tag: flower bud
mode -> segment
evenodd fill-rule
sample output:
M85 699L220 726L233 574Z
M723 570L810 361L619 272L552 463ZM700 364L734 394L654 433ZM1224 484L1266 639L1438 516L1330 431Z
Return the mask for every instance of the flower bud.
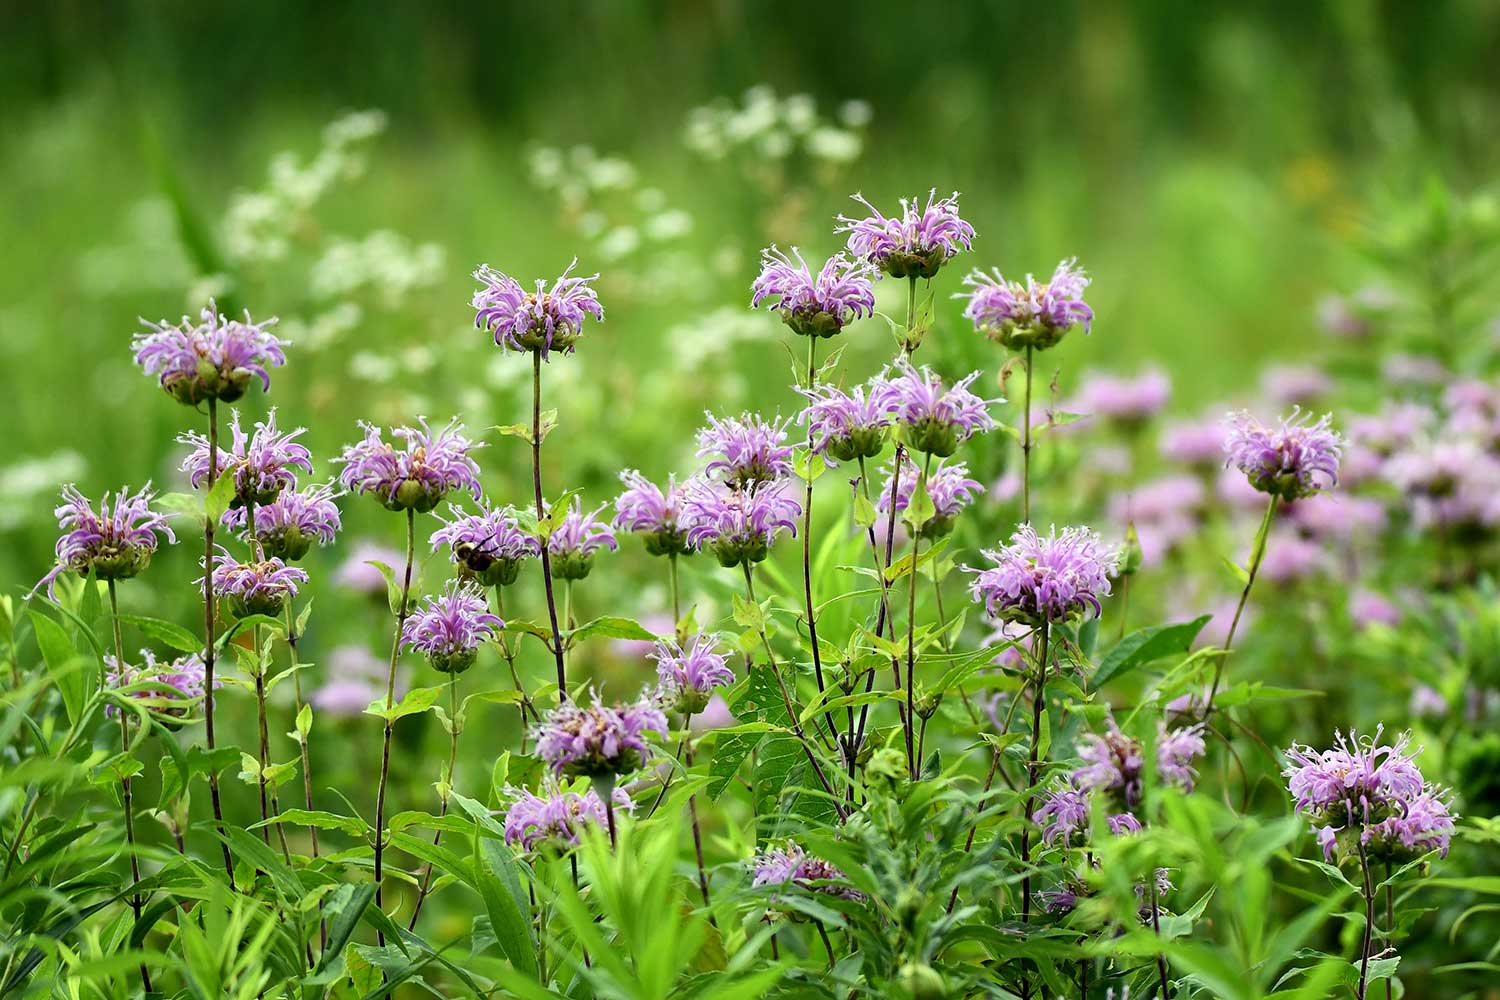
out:
M909 773L905 754L896 748L884 748L873 753L864 769L864 777L866 785L872 792L893 793L907 782Z
M273 531L260 533L258 537L266 554L287 561L296 561L305 556L311 548L313 539L302 532L300 528L294 525L289 525Z
M429 654L429 661L432 667L440 673L449 674L460 674L468 670L474 663L477 657L477 651L473 648L461 648L442 651L435 651Z
M587 577L591 571L594 560L593 553L585 553L579 550L571 550L552 554L551 564L553 575L559 579L573 581L581 580Z
M862 426L852 428L845 437L830 438L826 450L829 456L840 462L856 461L862 458L875 458L883 450L888 436L887 428L879 426Z
M1127 527L1125 541L1120 551L1117 572L1118 576L1131 576L1138 572L1141 567L1143 559L1143 550L1133 521Z
M908 962L902 965L898 971L898 978L903 988L909 992L913 1000L941 1000L948 996L948 987L942 975L931 966L925 963Z

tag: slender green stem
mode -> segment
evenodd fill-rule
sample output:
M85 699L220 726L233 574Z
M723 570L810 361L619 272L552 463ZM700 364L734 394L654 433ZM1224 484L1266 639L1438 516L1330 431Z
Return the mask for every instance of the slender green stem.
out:
M914 689L915 646L914 641L915 617L915 597L917 588L921 537L921 525L912 524L913 540L912 562L909 576L906 657L906 711L903 725L909 762L909 778L913 781L917 780L919 760L913 740L913 730L915 726ZM925 494L933 456L929 451L924 461L915 495Z
M1045 687L1050 658L1050 623L1044 620L1040 626L1038 641L1037 672L1035 676L1029 761L1027 767L1027 782L1025 796L1025 821L1022 828L1021 857L1023 869L1022 891L1023 895L1022 917L1023 923L1030 923L1032 907L1031 852L1031 831L1035 807L1034 793L1040 772L1040 739L1042 716L1045 706ZM1023 975L1023 997L1029 996L1030 978Z
M205 517L204 530L205 549L203 587L205 618L205 649L204 653L205 677L205 738L210 757L216 747L215 720L216 617L215 596L212 579L216 562L214 540L215 526L214 519ZM218 475L218 435L217 398L207 400L209 432L208 439L208 474L205 486L205 497L212 492ZM211 805L215 824L221 832L225 830L217 766L211 766L208 771ZM227 842L221 842L221 851L230 889L236 889L232 859Z
M817 632L816 615L810 568L812 537L811 521L814 492L814 479L810 471L814 461L822 461L812 455L812 429L809 423L807 439L807 464L803 516L802 574L804 587L805 608L816 683L820 695L825 692L825 681ZM817 336L809 336L807 371L809 390L815 389L817 382L816 353ZM837 742L838 732L835 717L830 712L823 715Z
M406 557L401 599L397 612L389 662L385 706L388 711L394 707L395 675L402 634L409 607L412 572L415 552L415 511L409 507L406 511ZM385 803L394 721L389 715L384 722L381 766L377 793L374 856L374 878L377 908L383 906L384 846L386 837L385 826ZM383 931L377 930L377 942L384 946Z
M1225 664L1232 649L1236 632L1266 551L1268 535L1278 507L1278 498L1273 494L1267 505L1264 516L1256 536L1245 583L1232 618L1223 650L1218 654L1210 693L1205 706L1204 719L1209 718L1213 711L1216 694L1220 686Z
M1151 895L1150 912L1152 930L1159 939L1161 935L1159 919L1159 905L1157 881L1154 871L1148 875ZM1168 967L1166 959L1163 953L1158 952L1155 957L1155 961L1158 973L1162 1000L1170 1000L1170 988Z
M449 807L458 751L460 729L459 722L459 672L449 672L448 694L449 714L450 751L446 769L441 776L439 788L440 806L439 819L446 817ZM423 905L430 892L433 869L430 861L424 868L418 894L408 925L408 931L414 930ZM442 831L439 827L434 833L432 846L437 847L441 845Z
M669 589L672 608L674 633L678 628L681 618L678 571L678 554L674 551L668 555L669 573ZM686 637L679 634L677 637L680 641Z
M560 701L568 698L565 655L560 632L550 559L548 540L542 539L540 547L540 557L548 609ZM542 359L540 351L533 351L532 461L533 469L533 488L536 517L540 520L545 517L540 457L541 441L541 371Z
M501 653L507 664L513 684L520 698L519 708L521 727L521 738L520 751L523 756L526 752L528 735L526 726L528 712L533 720L539 722L541 716L529 697L519 675L516 663L516 652L503 634L499 640ZM495 589L495 599L496 615L504 621L505 617L503 594L503 586L496 584Z
M141 878L134 826L132 780L128 773L122 771L121 782L123 813L132 882L139 885ZM108 579L107 586L115 651L117 676L122 684L128 681L127 667L124 655L115 579ZM118 707L122 754L128 755L130 751L129 712L123 707ZM139 924L142 912L143 898L137 891L129 899L135 923ZM152 990L150 973L143 961L139 966L143 990L149 994Z
M1032 448L1031 415L1033 368L1033 347L1027 346L1025 354L1025 371L1022 444L1023 462L1022 491L1023 501L1022 522L1030 524L1030 461Z
M1365 924L1362 938L1359 977L1356 993L1356 1000L1365 1000L1368 980L1368 968L1372 948L1376 893L1374 888L1369 860L1362 842L1355 838L1362 870L1365 907Z
M1391 865L1388 857L1385 863L1385 873L1386 933L1385 940L1387 949L1394 949L1395 921ZM1393 977L1386 977L1386 992L1387 1000L1392 1000L1393 994Z

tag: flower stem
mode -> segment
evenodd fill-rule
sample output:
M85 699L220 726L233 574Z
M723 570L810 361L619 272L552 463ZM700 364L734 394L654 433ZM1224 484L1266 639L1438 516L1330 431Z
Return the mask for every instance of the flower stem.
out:
M550 560L548 539L541 539L540 555L551 630L560 700L566 700L568 696L565 656L560 633ZM545 516L540 461L541 437L541 371L542 359L540 351L533 351L533 372L532 443L533 489L536 515L539 521Z
M1155 957L1155 963L1157 968L1161 991L1161 1000L1170 1000L1170 989L1168 967L1165 957L1162 953L1158 952ZM1160 938L1158 890L1155 871L1150 874L1151 901L1150 910L1152 929L1156 936Z
M679 557L675 551L668 555L669 573L669 587L673 618L673 630L677 632L681 618L677 558ZM678 633L677 637L680 642L685 637Z
M801 724L793 701L777 667L775 655L765 628L761 626L758 631L768 657L768 664L771 674L775 678L786 708L790 724L794 734L803 748L809 763L820 783L833 799L835 809L841 820L844 814L831 784L822 769L812 746ZM752 564L742 563L747 596L752 605L758 605L754 589Z
M404 577L400 603L398 607L389 663L385 707L388 713L393 709L396 667L404 623L407 617L415 548L415 511L409 507L406 512L407 543ZM376 839L374 849L374 878L377 908L383 906L383 864L385 833L384 823L386 794L394 720L388 715L384 723L382 754L376 806ZM377 930L377 942L384 946L383 931Z
M1237 604L1226 638L1224 648L1216 659L1215 672L1203 716L1205 720L1210 717L1213 711L1215 697L1220 685L1225 664L1232 648L1236 632L1250 593L1266 551L1268 535L1278 507L1278 497L1272 495L1255 539L1244 587Z
M458 688L459 672L450 672L448 685L450 750L446 771L442 775L439 791L440 801L439 820L443 819L449 810L451 789L454 779L460 731L458 718L459 710ZM430 891L433 865L429 862L425 867L419 889L419 893L408 924L408 931L414 930L422 907ZM440 846L443 832L439 827L434 833L433 842L434 847Z
M812 453L812 429L809 423L807 439L806 470L802 557L802 572L804 588L805 606L816 683L820 696L825 692L825 681L818 638L810 567L812 535L811 525L814 484L811 468L815 458ZM817 337L809 335L807 370L809 391L817 385L816 351ZM838 734L836 720L832 713L824 713L824 717L837 742Z
M1360 972L1356 993L1356 1000L1365 1000L1367 988L1368 968L1372 946L1376 894L1373 886L1369 860L1362 842L1356 839L1361 865L1365 903L1365 924L1361 947Z
M215 698L216 624L215 597L212 580L215 560L214 539L214 519L205 517L204 531L205 549L203 587L205 615L205 739L210 758L216 748L215 727ZM218 475L218 435L217 398L207 400L209 429L208 444L209 465L204 497L212 492ZM208 771L211 805L214 822L222 833L225 828L219 786L217 764L211 764ZM227 842L221 842L222 857L231 891L236 889L232 859Z
M291 600L286 605L287 641L290 654L296 716L299 720L305 703L300 682L300 673L298 669L298 659L296 625ZM311 757L307 738L294 723L294 728L297 732L304 791L304 807L310 812L314 811L313 784L311 774ZM316 826L309 826L312 859L320 858L320 844ZM327 920L320 920L320 949L327 949ZM319 908L321 914L322 904L320 899Z
M499 639L501 653L507 664L514 686L520 697L521 746L520 751L523 756L526 752L527 736L526 724L528 711L535 722L540 722L540 715L529 697L521 680L516 665L516 652L502 634ZM503 586L496 584L495 589L496 616L504 620Z
M1025 357L1025 370L1022 449L1023 459L1022 493L1023 497L1022 522L1030 524L1030 460L1032 448L1031 419L1032 386L1033 376L1033 347L1027 346Z
M888 501L888 516L883 563L877 551L873 525L867 532L870 541L881 592L881 598L876 621L875 636L880 636L891 618L889 611L889 584L884 575L893 562L897 491L905 450L899 443L895 451L894 464ZM851 752L851 764L863 741L870 706L867 702L861 709L859 725ZM893 654L891 662L894 683L899 689L901 682L899 660ZM868 481L865 475L865 467L862 459L860 466L867 500L869 499ZM873 670L867 677L866 694L873 689L874 675ZM898 702L897 706L904 726L906 722L904 702Z
M913 781L917 780L919 763L913 740L913 731L915 724L914 697L914 675L915 655L914 638L915 616L915 599L917 584L921 536L920 525L913 524L913 549L908 591L909 595L908 601L906 667L906 711L904 721L905 736L909 763L909 778ZM933 456L928 452L923 465L917 491L925 494Z
M1393 894L1393 887L1391 883L1391 865L1388 857L1385 864L1385 874L1386 932L1385 941L1387 949L1394 948L1395 922L1395 916ZM1386 977L1386 994L1387 1000L1392 1000L1393 994L1393 977Z
M134 826L132 780L128 774L122 773L121 782L123 813L131 871L132 883L137 885L141 880ZM126 678L126 664L124 656L115 580L110 578L107 583L118 677L123 682ZM119 716L122 754L130 754L130 745L128 711L122 706L117 709ZM131 896L130 904L135 922L139 924L141 918L143 898L138 891ZM143 961L139 966L143 990L149 994L152 990L151 979L146 965Z
M1022 886L1023 899L1022 914L1023 923L1030 923L1032 906L1031 859L1031 831L1035 806L1034 794L1040 770L1039 742L1043 711L1045 707L1045 685L1050 659L1050 622L1041 622L1038 643L1037 670L1032 709L1031 746L1027 768L1027 781L1025 799L1025 821L1022 828L1021 858L1024 871ZM1029 978L1023 978L1023 997L1029 996Z

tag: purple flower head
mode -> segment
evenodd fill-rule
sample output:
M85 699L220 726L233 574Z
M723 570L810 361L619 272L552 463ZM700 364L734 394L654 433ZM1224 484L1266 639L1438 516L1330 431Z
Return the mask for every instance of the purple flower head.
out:
M223 547L219 545L212 572L212 584L216 593L227 601L231 610L236 616L263 615L274 617L280 614L287 600L296 596L299 584L308 582L308 574L300 568L286 565L280 558L266 557L263 561L235 562Z
M844 462L875 457L883 449L893 417L896 398L888 383L877 379L848 391L826 384L817 384L809 388L798 387L797 391L809 400L809 404L797 419L808 427L813 452Z
M1082 527L1067 527L1059 534L1054 527L1045 538L1025 523L1014 532L1009 545L982 553L997 566L981 570L965 566L965 570L976 575L970 590L974 600L982 603L992 617L1035 624L1064 621L1075 616L1100 615L1100 599L1110 593L1110 575L1116 566L1117 554L1105 547L1097 533Z
M686 528L682 521L683 489L677 484L675 476L669 476L666 490L647 480L638 470L623 470L619 478L626 488L615 500L616 513L612 521L615 528L642 535L647 553L657 556L674 556L691 552L686 540Z
M1394 292L1380 286L1367 286L1348 296L1328 295L1319 300L1317 307L1318 323L1329 336L1346 340L1363 340L1376 331L1380 321L1399 304Z
M854 320L872 315L875 307L872 280L875 268L863 261L852 261L841 253L830 258L815 277L796 246L791 249L791 258L773 246L762 251L762 271L752 285L752 309L767 303L796 334L817 337L832 337Z
M494 509L481 499L479 514L468 514L450 503L451 521L442 521L442 526L429 537L433 551L445 545L450 547L453 561L462 575L473 580L483 587L508 585L516 581L521 563L526 559L540 555L540 546L537 540L520 528L513 510L509 508Z
M1222 463L1226 433L1222 421L1217 419L1194 422L1184 422L1173 424L1163 429L1159 441L1159 452L1166 459L1201 468L1215 467Z
M1078 790L1111 796L1114 805L1123 805L1125 814L1137 809L1142 801L1143 767L1143 750L1139 742L1124 734L1111 719L1105 735L1085 734L1081 739L1078 753L1084 764L1072 774L1072 785ZM1194 761L1205 752L1202 726L1197 724L1174 730L1169 729L1165 722L1159 722L1155 749L1157 774L1162 781L1186 791L1192 791L1197 775Z
M1281 406L1299 406L1312 403L1330 394L1334 388L1332 381L1324 372L1312 366L1278 366L1269 368L1262 374L1261 387L1266 396Z
M594 692L592 705L584 706L570 700L561 703L535 728L536 754L559 775L608 776L628 773L641 768L652 752L646 733L664 735L670 731L665 716L648 695L644 695L634 703L614 706L601 704Z
M1107 420L1127 428L1137 428L1155 416L1166 406L1171 394L1171 382L1163 372L1152 369L1132 379L1109 375L1096 375L1085 382L1072 406L1078 412Z
M857 902L864 899L863 894L849 886L847 876L842 870L822 859L807 855L804 849L794 842L787 842L783 847L768 847L756 855L752 862L752 887L796 888Z
M590 512L583 512L580 498L575 495L564 518L552 530L547 542L553 574L564 580L580 580L587 577L592 568L594 553L605 547L613 551L618 549L618 543L608 523L598 517L607 505L602 505Z
M148 375L157 376L163 389L183 404L194 406L211 399L233 402L243 395L252 377L259 378L265 391L270 387L269 368L285 364L284 343L268 330L277 320L254 322L247 311L243 321L229 319L219 313L212 299L196 323L185 315L179 324L140 320L148 329L135 335L132 345L136 361Z
M134 577L146 568L158 544L158 532L174 543L176 539L167 522L167 516L151 510L150 504L156 495L148 484L133 495L122 487L111 501L109 493L104 494L97 512L73 484L65 485L61 491L63 503L54 510L62 534L55 545L56 565L32 588L31 595L46 584L48 596L55 596L55 581L63 572L71 571L85 577L92 571L99 580L116 580Z
M717 651L721 638L715 634L698 634L686 648L675 639L658 641L651 656L657 662L660 689L665 701L687 716L703 711L716 688L732 684L735 679L733 672L726 664L725 657Z
M1292 531L1277 528L1272 531L1259 571L1268 581L1284 585L1319 576L1332 569L1328 552L1322 544L1304 537Z
M1229 433L1225 445L1228 462L1242 471L1255 489L1291 501L1331 488L1337 483L1342 440L1332 428L1329 414L1313 422L1309 416L1296 409L1291 416L1282 419L1277 427L1265 427L1244 410L1228 418Z
M1415 717L1435 720L1439 720L1449 715L1450 707L1448 700L1441 692L1429 685L1420 683L1413 688L1408 703L1408 711Z
M608 819L604 803L592 788L582 792L564 791L551 782L542 788L544 794L539 796L526 789L507 789L515 799L505 814L504 837L508 845L532 854L545 849L563 852L578 844L585 828L603 829L607 825ZM616 809L632 813L634 805L625 789L617 786L611 793Z
M892 378L886 371L876 378L890 395L891 404L906 443L914 450L940 457L951 456L960 444L977 433L991 429L996 425L987 408L992 401L980 398L968 389L981 373L977 370L945 389L939 376L924 365L919 371L903 358L896 362L897 375Z
M1350 594L1348 604L1349 615L1356 625L1362 629L1378 624L1394 627L1400 624L1403 618L1402 608L1388 598L1374 591L1365 589L1357 589Z
M709 546L722 566L731 567L764 560L777 536L784 530L795 536L797 519L802 513L802 506L787 493L788 481L757 483L738 491L704 479L694 479L685 484L683 508L687 526L687 543L698 552Z
M869 209L869 216L857 219L839 215L837 232L847 233L847 249L857 259L867 261L894 278L932 278L952 258L962 251L971 250L975 231L959 214L958 192L939 200L932 188L924 208L917 198L900 200L901 211L898 217L886 217L859 193L851 197Z
M1198 775L1193 761L1205 753L1206 748L1201 724L1196 724L1173 730L1169 729L1165 722L1158 722L1156 750L1157 760L1157 773L1162 780L1185 791L1192 791Z
M490 613L484 593L469 581L454 578L448 582L442 594L427 598L424 605L411 613L404 623L401 636L401 649L419 651L425 654L434 668L443 673L461 673L473 665L480 644L495 637L505 624L498 616Z
M1311 538L1330 541L1350 542L1356 539L1376 536L1385 528L1387 521L1386 509L1380 502L1369 498L1344 495L1317 494L1290 504L1285 512L1288 520L1301 532Z
M942 537L951 531L956 518L975 496L983 492L982 484L968 477L968 469L965 463L940 460L927 479L927 490L936 514L920 528L922 536L930 538ZM906 510L916 489L920 472L912 461L902 464L901 475L895 491L896 508L898 513ZM889 511L892 491L891 470L888 466L885 479L877 499L877 510L884 512Z
M537 279L534 292L527 292L518 281L483 264L473 275L484 287L475 292L471 303L476 311L475 326L493 332L496 345L518 352L538 352L545 361L553 350L572 353L588 316L602 322L603 310L592 284L600 276L579 277L570 275L577 262L576 258L548 290L543 279Z
M711 459L706 467L706 474L719 478L732 488L779 479L792 473L793 448L786 444L788 421L779 419L768 421L758 415L747 412L736 418L718 418L705 412L709 424L698 431L698 457Z
M1287 766L1283 771L1297 810L1313 823L1326 857L1331 862L1341 846L1340 834L1356 837L1369 856L1399 862L1409 861L1436 849L1445 855L1454 823L1446 802L1449 793L1427 782L1413 761L1419 750L1410 750L1411 733L1402 733L1391 745L1381 743L1383 727L1378 727L1372 737L1360 737L1353 731L1335 734L1335 746L1321 751L1300 744L1286 750Z
M283 490L272 502L255 506L255 534L266 554L291 562L303 558L315 542L321 545L331 544L341 526L340 512L334 501L336 494L331 484L313 486L303 491ZM244 527L246 507L241 506L228 509L223 518L224 523L239 530Z
M476 501L480 499L479 468L469 452L482 446L462 436L463 425L455 420L439 432L433 433L424 418L419 418L420 427L395 427L391 433L406 444L403 450L385 441L379 428L361 421L365 436L362 441L346 447L338 461L344 465L339 480L347 490L368 493L392 511L414 510L419 513L430 512L451 491L461 489L469 491Z
M144 689L130 693L127 697L161 717L178 722L185 720L205 693L206 670L201 656L195 653L186 654L169 663L159 663L151 649L141 649L141 666L121 665L114 656L106 654L102 659L106 669L106 686L114 690L135 685L150 685ZM112 718L118 716L118 709L110 704L105 711L105 715ZM222 687L222 681L216 681L215 688Z
M1091 807L1088 795L1075 788L1064 786L1044 794L1042 804L1036 809L1034 820L1042 829L1043 842L1049 846L1059 841L1070 847L1074 837L1086 832L1090 821Z
M373 563L379 562L389 566L398 566L404 558L404 552L366 539L354 541L350 555L340 564L333 577L333 582L338 586L348 589L378 596L384 601L387 592L385 577Z
M247 503L268 504L284 489L295 489L297 481L296 469L312 474L310 451L294 439L306 432L304 427L282 434L276 426L276 410L273 406L265 421L256 423L253 435L247 435L240 426L238 410L231 416L232 447L228 452L220 448L213 464L220 474L233 474L235 481L235 504L241 506ZM178 437L178 441L194 448L181 465L195 490L208 485L210 470L209 439L201 433L191 432Z
M991 275L977 269L964 280L971 289L964 315L974 323L975 328L1008 348L1044 350L1056 345L1073 327L1081 324L1085 334L1089 334L1094 313L1082 298L1091 280L1076 265L1076 258L1061 261L1047 282L1039 283L1028 273L1024 283L1008 281L996 268Z
M1384 466L1385 475L1407 497L1414 525L1422 529L1441 529L1466 541L1482 539L1500 524L1500 460L1484 450L1474 440L1459 439L1420 443L1389 457Z

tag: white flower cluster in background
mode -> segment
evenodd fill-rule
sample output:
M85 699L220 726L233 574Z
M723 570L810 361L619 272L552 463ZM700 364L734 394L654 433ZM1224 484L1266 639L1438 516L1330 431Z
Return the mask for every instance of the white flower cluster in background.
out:
M688 148L703 157L715 161L746 153L763 160L781 161L799 152L818 162L842 165L858 159L864 148L864 132L873 116L869 103L852 99L841 104L832 120L820 115L813 97L802 93L780 99L770 85L759 85L746 92L740 105L724 99L692 110L687 117L683 140Z
M601 155L588 145L578 145L566 151L553 147L538 147L529 153L529 175L536 187L554 194L573 229L593 244L593 250L602 262L612 263L679 241L692 233L694 222L690 213L670 205L664 190L641 183L639 172L633 163L617 156Z

